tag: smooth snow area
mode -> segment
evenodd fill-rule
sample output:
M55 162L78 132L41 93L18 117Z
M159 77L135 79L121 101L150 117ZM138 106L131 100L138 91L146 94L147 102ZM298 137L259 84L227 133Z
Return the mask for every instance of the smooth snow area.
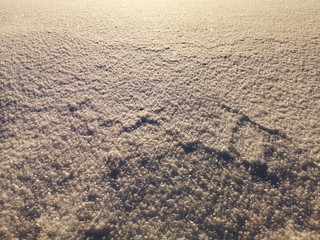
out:
M260 239L320 239L320 46L320 0L121 0L0 0L0 239Z

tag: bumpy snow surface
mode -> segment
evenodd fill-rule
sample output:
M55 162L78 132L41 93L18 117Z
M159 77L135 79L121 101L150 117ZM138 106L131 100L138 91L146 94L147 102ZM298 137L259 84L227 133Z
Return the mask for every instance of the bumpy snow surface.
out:
M291 0L124 0L0 0L0 239L243 239L320 239L320 191L319 184L320 152L320 71L320 0L295 1Z

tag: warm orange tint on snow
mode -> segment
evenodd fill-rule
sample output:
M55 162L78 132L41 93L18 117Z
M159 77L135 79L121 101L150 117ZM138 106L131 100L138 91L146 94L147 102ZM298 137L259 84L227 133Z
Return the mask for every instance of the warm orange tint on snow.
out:
M70 0L48 1L0 0L0 239L316 239L320 239L319 220L320 114L319 67L320 0L297 1L285 0L229 0L225 1L195 0L123 0Z

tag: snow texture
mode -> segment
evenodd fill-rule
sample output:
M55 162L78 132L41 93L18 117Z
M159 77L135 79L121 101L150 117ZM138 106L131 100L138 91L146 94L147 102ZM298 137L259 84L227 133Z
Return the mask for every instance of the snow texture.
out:
M0 0L0 239L269 239L320 239L320 211L320 123L320 67L320 0L295 1L291 0L216 0L123 0L55 0Z

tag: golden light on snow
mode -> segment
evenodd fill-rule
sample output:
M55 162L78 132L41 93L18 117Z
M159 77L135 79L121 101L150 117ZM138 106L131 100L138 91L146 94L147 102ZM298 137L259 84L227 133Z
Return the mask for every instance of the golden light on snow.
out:
M40 1L0 0L0 239L234 239L319 239L319 120L319 40L320 2L316 0L299 1L236 1L156 0Z

